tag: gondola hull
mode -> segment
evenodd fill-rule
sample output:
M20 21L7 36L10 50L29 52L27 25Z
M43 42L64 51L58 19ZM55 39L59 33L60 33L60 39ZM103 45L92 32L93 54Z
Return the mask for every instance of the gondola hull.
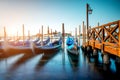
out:
M37 47L33 48L35 49L35 53L51 53L59 51L61 49L61 45L56 45L58 46L48 47Z

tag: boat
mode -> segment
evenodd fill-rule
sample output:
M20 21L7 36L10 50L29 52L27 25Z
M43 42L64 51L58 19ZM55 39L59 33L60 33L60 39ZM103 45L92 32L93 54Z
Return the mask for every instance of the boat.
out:
M12 54L17 53L35 53L34 48L33 46L36 45L37 46L41 46L41 44L38 44L37 42L37 44L33 42L31 42L30 41L29 46L24 45L26 46L21 45L17 46L11 45L7 43L6 42L4 46L2 46L3 51L5 52L14 53ZM42 47L43 46L44 46L48 44L50 40L49 36L45 41L42 41L43 43Z
M76 40L73 38L68 36L66 42L67 48L66 48L68 53L74 56L78 56L79 54L79 46L77 44Z
M61 49L62 40L61 36L59 39L52 42L45 46L34 46L34 49L36 53L40 52L41 53L50 53L55 52Z
M36 38L36 39L31 41L30 39L26 39L25 41L18 40L14 41L8 41L8 44L14 46L24 46L22 45L26 46L30 46L30 44L31 42L36 43L40 41L40 38Z

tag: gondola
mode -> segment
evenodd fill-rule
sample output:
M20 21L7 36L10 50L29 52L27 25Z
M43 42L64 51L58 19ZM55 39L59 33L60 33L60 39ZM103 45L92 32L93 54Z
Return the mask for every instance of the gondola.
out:
M17 40L15 41L8 41L8 44L14 46L24 46L22 45L26 46L30 46L31 42L35 43L36 45L38 41L39 43L40 39L41 38L35 38L37 39L33 40L28 39L24 41Z
M62 40L61 36L59 39L54 41L55 42L52 42L45 46L34 46L34 49L37 54L39 52L44 53L50 53L55 52L61 49Z
M67 48L67 52L71 55L75 57L77 57L79 54L79 46L77 44L76 40L73 39L75 38L69 37L68 37L66 42Z
M44 46L48 44L50 40L49 36L45 41L44 40L42 45L37 43L37 44L33 42L30 42L29 46L24 45L26 46L23 45L17 46L10 45L6 43L7 44L2 47L2 48L5 52L14 53L35 53L34 46L33 48L34 45L39 46Z

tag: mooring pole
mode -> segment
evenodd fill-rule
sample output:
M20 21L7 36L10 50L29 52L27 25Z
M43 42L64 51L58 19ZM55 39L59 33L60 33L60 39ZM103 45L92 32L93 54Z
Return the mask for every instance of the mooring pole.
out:
M40 37L40 28L39 30L39 39Z
M17 37L16 37L18 41L18 30L17 32Z
M23 47L24 45L24 23L22 27L23 35Z
M41 38L42 42L42 47L43 45L43 24L42 27L42 40Z
M75 28L75 37L77 40L77 28Z
M6 28L4 26L4 41L6 41Z
M51 43L52 41L52 28L51 30Z
M28 38L30 41L30 30L28 30Z
M85 32L84 21L83 22L83 27L82 25L83 29L83 36L82 34L83 38L83 47L85 44Z
M49 36L49 25L48 28L48 33L47 31L48 34L48 38Z
M80 27L81 27L79 24L79 46L80 44L80 37L81 35L80 36L81 31Z
M62 24L62 37L63 47L64 49L64 41L65 37L64 39L65 35L64 24L63 22Z
M86 23L87 29L87 42L88 40L88 29L89 25L88 18L89 18L88 15L88 10L89 4L86 4L86 21L87 25ZM89 45L89 42L88 43Z

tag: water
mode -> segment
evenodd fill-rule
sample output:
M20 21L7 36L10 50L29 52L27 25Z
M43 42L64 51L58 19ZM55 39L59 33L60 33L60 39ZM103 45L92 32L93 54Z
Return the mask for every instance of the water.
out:
M111 65L108 67L102 65L102 59L100 55L101 54L99 51L99 63L95 63L94 59L89 57L85 55L84 54L80 48L79 54L80 53L78 61L74 61L73 58L68 55L66 49L62 50L61 50L55 53L50 53L44 54L46 53L41 53L37 55L35 55L32 53L19 53L13 56L13 55L6 57L2 55L0 55L0 80L105 80L120 80L119 73L118 74L115 66L114 61L115 60L111 59Z

